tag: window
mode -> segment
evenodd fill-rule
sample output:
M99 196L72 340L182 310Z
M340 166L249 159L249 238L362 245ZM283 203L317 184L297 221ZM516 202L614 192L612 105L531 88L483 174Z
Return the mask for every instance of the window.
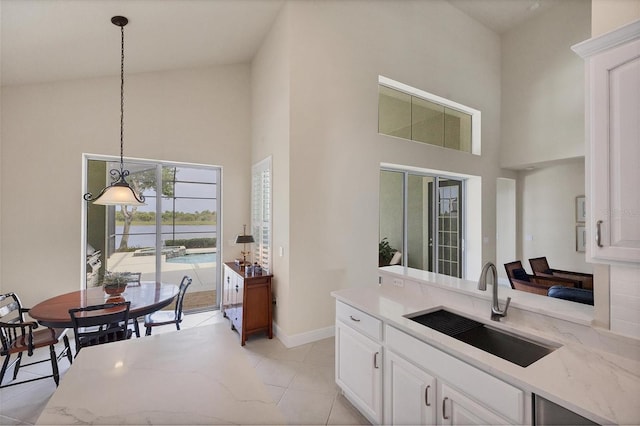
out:
M251 206L252 218L252 231L255 241L255 261L258 262L266 273L270 273L272 265L272 238L271 209L272 205L271 196L271 157L268 158L256 164L252 168L252 201Z
M461 278L463 274L463 230L464 180L444 176L390 169L382 169L380 173L380 240L386 239L392 248L403 253L402 264L412 268L435 272Z
M470 153L480 154L480 123L481 115L479 111L423 91L402 84L380 76L379 81L379 112L378 129L379 133Z
M86 225L85 230L87 262L86 267L87 287L99 285L105 272L124 272L141 273L141 281L179 283L184 275L192 276L193 282L185 299L185 310L217 306L218 284L218 268L220 257L218 246L219 225L220 169L212 166L139 160L125 162L125 168L130 171L128 182L145 196L145 205L137 207L127 206L102 206L86 203ZM97 158L86 158L87 175L87 188L95 194L110 181L108 171L119 167L119 163Z

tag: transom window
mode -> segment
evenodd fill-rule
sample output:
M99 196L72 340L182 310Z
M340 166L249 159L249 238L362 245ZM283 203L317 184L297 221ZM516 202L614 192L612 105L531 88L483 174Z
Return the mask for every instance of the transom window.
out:
M378 129L379 133L465 152L476 154L480 154L480 112L468 107L392 80L384 77L379 76L379 110Z

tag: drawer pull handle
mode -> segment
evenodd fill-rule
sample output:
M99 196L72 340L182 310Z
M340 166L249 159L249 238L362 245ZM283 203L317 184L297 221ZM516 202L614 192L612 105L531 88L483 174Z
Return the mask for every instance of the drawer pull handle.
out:
M446 402L448 399L448 397L445 397L443 400L442 407L442 411L443 419L447 420L450 418L446 416Z
M430 385L428 385L425 390L425 405L429 407L431 404L429 402L429 393Z
M603 247L601 239L601 230L603 222L602 220L598 220L596 223L596 242L597 246L601 248Z
M355 322L359 322L362 320L352 317L354 316L350 315L350 319Z
M379 368L378 363L378 356L379 352L375 352L377 353L374 353L374 368L377 369Z

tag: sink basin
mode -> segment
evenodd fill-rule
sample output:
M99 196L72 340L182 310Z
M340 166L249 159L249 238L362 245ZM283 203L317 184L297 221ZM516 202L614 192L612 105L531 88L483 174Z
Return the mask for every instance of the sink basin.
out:
M535 342L523 337L502 331L487 325L443 309L407 317L409 319L452 337L484 351L521 366L526 367L554 351L556 348Z

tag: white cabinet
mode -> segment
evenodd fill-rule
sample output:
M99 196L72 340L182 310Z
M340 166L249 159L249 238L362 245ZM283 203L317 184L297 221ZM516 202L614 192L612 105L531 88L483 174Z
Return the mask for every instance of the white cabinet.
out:
M438 389L441 414L441 420L440 424L445 425L487 425L510 424L510 422L494 413L467 396L451 387L445 383L440 383Z
M587 236L586 253L590 261L619 262L640 262L640 166L640 67L640 20L614 31L573 46L573 50L586 59L587 92L586 101L586 132L588 140L586 155Z
M336 309L337 313L335 345L336 349L336 366L335 370L336 382L348 399L374 424L380 424L382 420L382 347L381 343L366 336L362 330L371 329L372 324L380 329L381 325L378 320L360 311L338 302ZM349 323L340 320L341 316L346 316Z
M385 419L387 424L434 424L451 425L488 424L530 424L529 418L524 413L530 413L530 406L526 407L525 396L523 391L443 352L430 345L392 327L385 326L385 369L390 365L389 356L394 360L396 373L401 369L413 376L413 380L405 378L401 372L398 376L402 386L390 382L390 373L385 370ZM416 419L424 413L418 413L417 405L407 403L410 414L396 412L393 402L405 398L425 398L423 387L430 386L435 387L435 396L430 391L426 421ZM396 415L400 422L395 422ZM401 363L403 357L407 362Z
M384 373L384 393L385 397L384 404L384 412L385 424L392 425L435 425L437 409L436 379L432 376L402 358L391 350L387 350L385 354Z

